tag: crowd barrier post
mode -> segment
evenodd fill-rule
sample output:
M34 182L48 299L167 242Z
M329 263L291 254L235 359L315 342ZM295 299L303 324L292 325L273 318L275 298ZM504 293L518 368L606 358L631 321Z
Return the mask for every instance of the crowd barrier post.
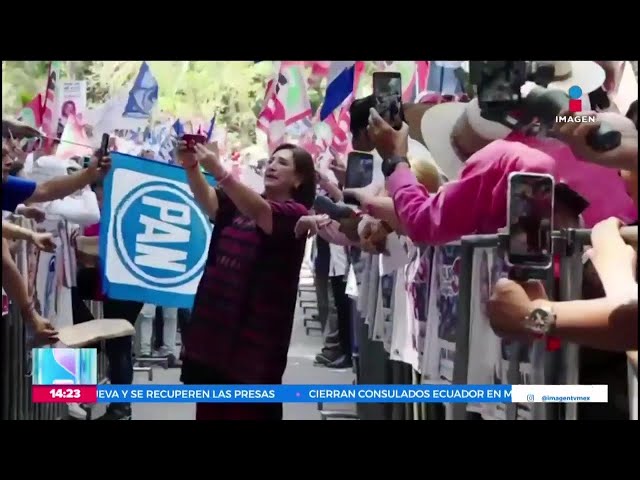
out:
M565 239L565 250L561 258L559 290L559 300L564 301L576 300L582 298L582 288L583 266L582 259L583 245L582 238L577 236L575 229L567 229L564 231ZM579 374L579 362L580 350L577 344L569 343L563 347L563 363L564 383L568 385L577 385L580 383ZM565 404L564 420L578 420L578 405L574 403Z
M453 375L453 384L463 385L467 383L468 374L471 306L473 256L475 248L490 248L498 246L500 240L498 235L474 235L461 237L461 254L460 273L458 281L458 319L456 327L456 345ZM467 404L455 403L450 410L451 420L467 420Z

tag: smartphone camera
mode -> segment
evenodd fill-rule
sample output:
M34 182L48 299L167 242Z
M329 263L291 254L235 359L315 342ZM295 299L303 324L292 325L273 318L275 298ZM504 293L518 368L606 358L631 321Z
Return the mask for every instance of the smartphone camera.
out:
M512 173L509 178L508 209L508 222L509 236L507 258L509 265L528 269L548 269L552 264L552 241L554 198L554 180L552 176L543 174Z
M373 175L374 159L372 154L361 152L350 152L348 156L347 165L345 184L345 188L362 188L372 183L373 179Z
M402 106L402 85L400 72L375 72L373 75L373 87L375 103L375 107L380 116L395 129L400 129L404 120L404 116Z

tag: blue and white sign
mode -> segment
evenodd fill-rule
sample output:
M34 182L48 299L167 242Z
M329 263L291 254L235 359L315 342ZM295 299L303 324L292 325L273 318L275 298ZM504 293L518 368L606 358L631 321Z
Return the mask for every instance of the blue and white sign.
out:
M112 168L105 180L103 206L101 222L100 255L102 265L104 293L111 299L132 300L168 307L191 308L196 290L207 260L212 228L210 220L197 204L187 184L186 173L181 167L114 152L112 159ZM211 185L215 185L215 179L206 176Z

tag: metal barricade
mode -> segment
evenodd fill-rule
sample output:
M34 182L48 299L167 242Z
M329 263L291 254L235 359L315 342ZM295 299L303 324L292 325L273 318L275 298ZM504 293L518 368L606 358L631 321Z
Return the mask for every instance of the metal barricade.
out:
M31 350L27 348L27 342L24 323L17 309L12 304L9 314L3 318L0 330L2 355L0 361L2 392L2 403L1 420L53 420L62 418L66 412L66 406L62 404L32 404Z
M456 349L453 379L454 384L467 384L470 357L469 351L471 316L471 303L473 274L472 267L475 248L500 247L502 242L507 239L505 235L474 235L461 238L461 264L459 280L458 319L456 330ZM554 251L561 253L561 273L558 292L555 296L559 301L573 300L581 298L582 274L582 261L583 247L590 243L590 230L580 229L568 229L561 232L554 232ZM533 383L556 384L565 384L570 385L579 383L579 346L572 344L565 344L562 349L559 356L554 354L545 354L544 363L544 374L542 379L538 379ZM564 412L551 404L535 404L533 410L533 419L559 419L574 420L578 418L577 404L564 404ZM630 368L629 373L629 390L632 418L637 417L637 400L633 399L634 393L637 398L637 373ZM450 419L467 420L467 404L453 404L451 410ZM637 227L625 227L622 232L623 237L630 243L637 243ZM512 409L507 409L507 419L515 419ZM512 374L517 365L509 365ZM552 292L551 285L546 292ZM508 378L518 378L510 374Z

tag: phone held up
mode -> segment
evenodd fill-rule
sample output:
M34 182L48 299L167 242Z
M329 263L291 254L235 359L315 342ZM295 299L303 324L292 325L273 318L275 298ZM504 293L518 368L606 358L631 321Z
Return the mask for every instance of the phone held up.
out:
M404 120L404 115L402 105L402 86L400 73L396 72L373 72L373 92L375 100L375 107L380 116L396 130L400 129Z
M193 152L195 151L195 144L205 144L207 139L206 135L196 134L184 134L179 138L186 143L186 147L188 151Z
M106 133L104 133L101 139L101 143L99 151L100 154L100 158L105 157L108 155L109 151L109 147L110 135Z
M373 179L374 159L371 153L353 151L348 154L345 184L345 189L356 188L362 188L372 183ZM359 203L352 197L347 194L344 198L344 202L351 205L356 205Z
M509 176L508 199L508 236L507 263L517 271L523 273L548 269L552 266L553 254L552 234L553 229L554 193L554 178L547 174L513 173Z

